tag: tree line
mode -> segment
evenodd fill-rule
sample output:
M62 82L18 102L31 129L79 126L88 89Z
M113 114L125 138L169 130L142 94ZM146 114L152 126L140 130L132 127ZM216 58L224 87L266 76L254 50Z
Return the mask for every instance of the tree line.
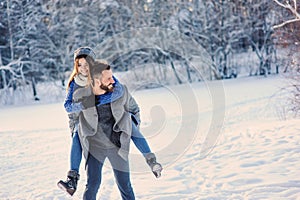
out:
M63 87L66 77L66 72L71 71L73 62L72 54L74 50L80 46L90 46L96 50L100 58L105 58L112 64L116 71L129 71L149 63L154 63L161 67L157 69L152 68L155 75L166 79L169 71L173 74L177 83L183 83L182 74L186 74L188 82L198 81L206 77L210 80L237 77L239 65L233 62L233 58L241 53L250 51L254 53L258 61L257 70L250 75L268 75L273 67L278 74L278 47L289 47L290 43L295 44L291 35L285 35L291 30L296 30L296 28L285 25L274 30L274 26L288 20L294 13L279 5L280 1L258 0L178 0L171 1L161 0L49 0L2 0L0 6L0 89L7 90L14 90L23 85L31 84L35 93L35 83L49 81L60 81ZM196 73L190 61L196 56L201 57L200 62L206 62L205 66L198 66L201 71L201 76ZM188 42L183 46L177 41ZM164 49L167 43L169 48ZM147 41L151 45L146 46ZM205 55L200 52L205 51Z

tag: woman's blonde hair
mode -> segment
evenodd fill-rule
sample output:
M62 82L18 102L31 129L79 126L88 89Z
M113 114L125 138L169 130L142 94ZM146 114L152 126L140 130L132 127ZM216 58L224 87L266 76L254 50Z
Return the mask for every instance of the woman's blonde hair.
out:
M74 61L74 65L73 70L69 78L66 90L67 90L67 92L70 87L70 85L74 78L79 72L78 68L79 62L79 58L76 58Z

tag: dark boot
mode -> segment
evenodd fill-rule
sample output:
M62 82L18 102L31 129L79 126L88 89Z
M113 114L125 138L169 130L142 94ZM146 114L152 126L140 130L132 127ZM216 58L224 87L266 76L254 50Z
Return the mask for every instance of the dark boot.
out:
M57 184L59 188L60 188L68 193L72 196L75 192L77 188L77 183L79 179L80 175L75 170L71 170L68 172L67 179L68 180L64 181L60 180Z
M151 153L149 153L145 155L145 158L147 163L150 167L153 173L156 177L157 178L159 178L161 176L161 172L163 168L162 167L160 163L156 162L156 158L155 154Z

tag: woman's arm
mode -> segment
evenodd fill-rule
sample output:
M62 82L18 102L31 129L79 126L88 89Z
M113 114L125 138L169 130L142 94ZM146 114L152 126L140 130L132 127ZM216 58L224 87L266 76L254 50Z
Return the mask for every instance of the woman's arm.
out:
M74 102L73 101L73 96L75 84L74 80L70 83L70 87L69 87L67 95L64 103L64 107L67 113L73 113L82 111L83 107L81 103L81 102L76 103Z

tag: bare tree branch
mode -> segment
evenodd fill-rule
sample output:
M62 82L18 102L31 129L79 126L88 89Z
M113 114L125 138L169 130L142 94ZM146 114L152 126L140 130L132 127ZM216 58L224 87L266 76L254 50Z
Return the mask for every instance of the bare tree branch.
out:
M300 21L300 13L298 13L297 8L297 0L293 0L293 5L291 5L287 0L285 4L280 2L277 0L272 0L280 6L290 11L291 11L295 18L293 19L288 20L281 23L273 26L274 29L282 27L286 25L286 24L293 23L299 21Z

